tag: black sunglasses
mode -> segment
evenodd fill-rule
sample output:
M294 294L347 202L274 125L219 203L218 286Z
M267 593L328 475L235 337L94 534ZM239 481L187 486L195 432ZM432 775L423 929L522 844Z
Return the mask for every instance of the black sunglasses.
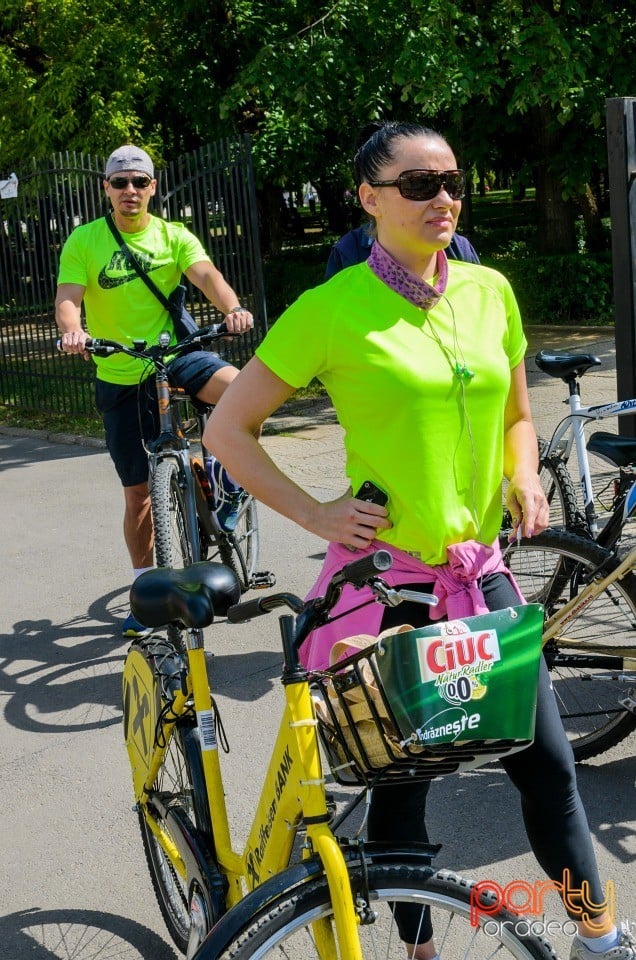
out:
M434 171L423 169L415 169L402 172L396 179L383 181L368 181L370 186L379 187L394 186L398 188L400 195L406 199L418 201L432 200L444 187L452 200L458 200L465 196L466 175L463 170L444 171Z
M119 190L126 188L130 182L134 188L139 190L147 188L151 182L151 178L144 175L137 175L139 176L125 177L114 176L109 179L109 184L114 188Z

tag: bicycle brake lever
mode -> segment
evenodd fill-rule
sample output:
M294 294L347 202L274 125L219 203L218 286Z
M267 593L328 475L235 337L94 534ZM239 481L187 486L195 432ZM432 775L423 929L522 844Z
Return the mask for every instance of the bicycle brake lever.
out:
M378 578L373 582L372 587L374 593L379 601L385 605L390 607L394 607L405 601L426 604L434 607L439 602L437 597L432 594L406 589L396 589L388 586L385 581Z
M401 601L407 601L417 603L427 604L430 606L436 606L439 602L439 598L433 594L406 589L399 589L397 592Z

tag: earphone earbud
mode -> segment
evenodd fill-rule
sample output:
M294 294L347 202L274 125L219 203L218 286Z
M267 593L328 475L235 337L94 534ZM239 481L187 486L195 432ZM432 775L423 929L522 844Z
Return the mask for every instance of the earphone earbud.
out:
M469 369L466 365L460 365L457 361L454 368L455 375L461 380L467 381L471 380L474 376L474 372Z

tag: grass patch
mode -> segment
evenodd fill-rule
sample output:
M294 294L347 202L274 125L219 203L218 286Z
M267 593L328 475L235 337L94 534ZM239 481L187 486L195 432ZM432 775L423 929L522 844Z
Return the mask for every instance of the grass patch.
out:
M322 233L306 235L305 241L301 243L290 241L278 256L266 258L263 265L263 271L268 317L270 323L274 320L305 291L320 284L324 281L325 268L331 247L337 237Z
M0 424L4 426L19 429L41 430L50 433L67 433L77 436L104 439L104 434L101 418L97 416L76 416L65 413L52 413L24 410L11 406L0 406Z

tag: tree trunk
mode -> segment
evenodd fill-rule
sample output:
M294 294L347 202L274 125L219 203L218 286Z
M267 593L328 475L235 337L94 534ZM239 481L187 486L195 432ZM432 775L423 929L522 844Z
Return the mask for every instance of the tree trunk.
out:
M321 211L325 211L328 229L340 235L344 234L350 229L348 213L345 203L345 189L342 183L335 183L331 181L321 180L319 184L319 193L321 201Z
M281 252L283 241L283 227L281 214L284 202L282 188L267 184L257 191L257 201L259 220L259 227L261 246L261 252L263 256L271 255L276 256Z
M535 166L535 178L538 219L538 249L541 254L564 254L577 252L576 238L574 226L574 206L571 201L565 201L562 197L562 184L551 168L550 164L559 144L561 132L555 122L550 108L543 105L533 111L533 125L537 155Z
M609 249L609 233L604 230L598 203L590 184L586 184L585 193L578 199L585 226L587 252L592 253L600 253Z

